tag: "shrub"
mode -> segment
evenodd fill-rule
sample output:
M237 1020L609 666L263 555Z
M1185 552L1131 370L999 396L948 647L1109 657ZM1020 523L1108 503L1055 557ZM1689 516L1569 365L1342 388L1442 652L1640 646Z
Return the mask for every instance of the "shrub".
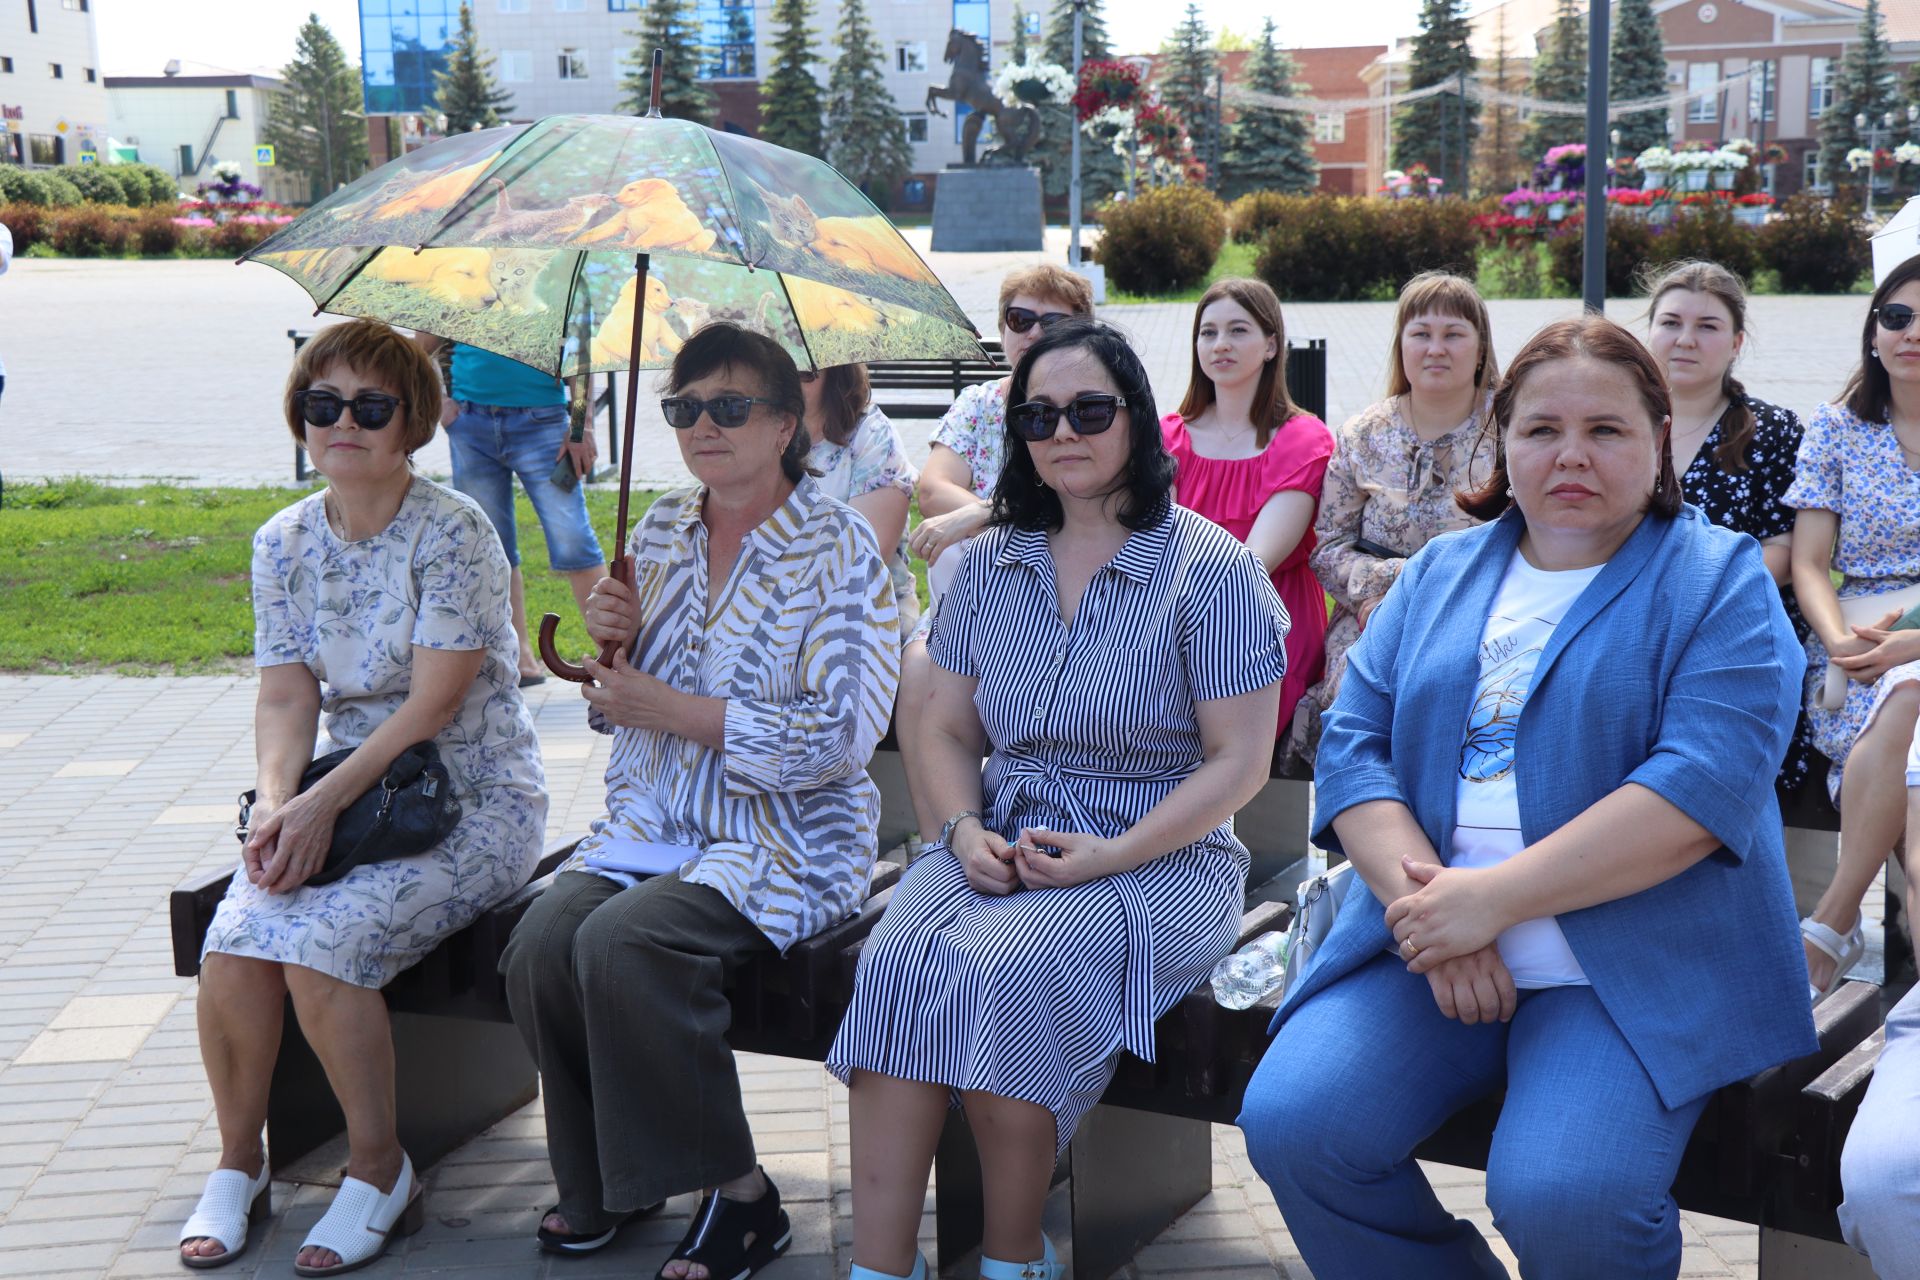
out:
M129 195L129 203L137 204L174 206L178 200L178 185L172 176L153 165L136 163L117 166L114 171ZM133 200L136 185L144 189L145 200Z
M133 224L124 210L114 210L97 204L86 204L62 210L52 218L47 241L57 253L74 257L118 256L125 253L132 238Z
M1107 202L1097 214L1103 230L1096 256L1117 288L1130 293L1146 294L1173 292L1192 287L1204 281L1219 254L1227 229L1226 209L1216 196L1202 187L1182 185L1152 189L1130 200Z
M1279 192L1260 191L1244 195L1233 201L1228 209L1228 214L1232 238L1236 243L1259 244L1290 207L1288 202L1293 198Z
M233 219L206 232L206 243L219 255L236 257L256 246L279 228L274 226L252 221Z
M13 238L16 253L23 255L34 246L45 241L47 212L43 205L23 202L0 204L0 223L8 228Z
M14 165L0 165L0 202L11 204L24 204L44 207L53 203L53 192L42 175Z
M127 191L113 174L100 165L71 165L60 168L59 173L76 188L84 199L91 203L125 206L129 203Z
M1657 244L1660 238L1650 224L1636 216L1616 211L1608 218L1606 234L1605 291L1609 297L1631 297L1636 292L1637 282L1648 262L1666 254L1664 247ZM1573 214L1560 224L1561 229L1548 239L1554 280L1574 296L1581 296L1583 283L1584 214Z
M187 235L187 229L180 226L174 221L174 210L166 207L150 207L140 211L133 224L134 243L139 253L146 256L171 256L178 252Z
M1799 194L1784 202L1759 232L1760 257L1779 274L1780 287L1785 292L1830 293L1847 292L1871 265L1871 245L1852 213L1835 201L1833 205L1813 194Z
M1738 274L1743 279L1750 282L1760 262L1759 245L1756 229L1738 222L1728 204L1718 201L1711 204L1691 208L1678 216L1659 235L1656 259L1661 262L1696 259L1714 262Z
M1391 202L1367 198L1288 195L1275 210L1276 217L1256 261L1255 272L1286 300L1335 301L1394 296L1405 281L1424 270L1445 269L1473 276L1480 236L1473 224L1474 206L1458 200L1407 200Z
M78 205L84 202L84 194L59 170L46 170L36 174L46 185L50 193L49 206L65 208Z

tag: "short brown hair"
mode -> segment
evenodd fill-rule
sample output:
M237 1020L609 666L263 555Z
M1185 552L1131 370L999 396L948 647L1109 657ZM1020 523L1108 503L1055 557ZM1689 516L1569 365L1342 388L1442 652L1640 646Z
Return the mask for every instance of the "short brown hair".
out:
M852 440L858 424L871 403L871 386L869 373L863 362L828 367L818 371L821 382L821 406L824 417L823 434L827 440L836 445L845 446Z
M1258 447L1264 451L1274 431L1304 411L1291 400L1285 377L1288 348L1280 302L1274 290L1262 281L1249 278L1225 278L1210 286L1195 308L1189 354L1191 363L1189 385L1177 411L1182 420L1190 422L1215 403L1214 383L1202 367L1197 348L1202 315L1208 306L1221 299L1233 300L1251 314L1265 335L1277 341L1276 356L1265 363L1253 398L1252 415Z
M775 411L791 416L795 428L780 459L783 476L796 485L806 476L820 474L807 463L810 439L804 425L805 405L797 368L790 354L770 336L728 320L711 321L691 335L675 356L664 383L670 395L677 395L691 383L723 370L748 370L758 375L765 394Z
M1684 260L1647 274L1645 288L1648 304L1646 318L1651 326L1663 296L1675 290L1712 296L1727 309L1735 335L1746 334L1747 293L1744 284L1736 273L1717 263L1700 260ZM1725 417L1726 432L1713 457L1715 464L1728 472L1749 470L1747 451L1758 425L1747 403L1744 385L1733 376L1731 365L1722 375L1721 391L1730 404Z
M1456 501L1463 512L1479 520L1491 520L1504 513L1512 501L1506 465L1505 436L1511 425L1515 399L1526 378L1542 365L1570 359L1587 358L1620 367L1630 373L1645 408L1656 425L1660 462L1650 507L1665 517L1677 516L1683 500L1671 455L1670 429L1657 425L1663 420L1671 421L1671 395L1656 359L1629 330L1595 313L1554 323L1538 331L1518 353L1494 397L1492 420L1485 429L1499 433L1491 477L1481 489L1456 493Z
M1405 371L1400 341L1407 324L1420 315L1433 314L1452 316L1473 326L1478 336L1478 361L1475 374L1476 404L1499 375L1496 359L1492 350L1489 316L1484 301L1473 284L1463 277L1445 271L1427 271L1412 277L1399 294L1390 348L1387 396L1392 397L1409 393L1412 385Z
M296 441L305 446L306 423L294 404L295 393L308 389L321 371L337 361L391 388L404 407L402 435L403 449L410 456L431 441L439 425L442 402L441 380L433 360L389 325L375 320L355 319L323 328L298 348L284 393L285 420Z
M1023 293L1036 298L1061 304L1074 314L1092 316L1094 307L1091 284L1086 277L1053 263L1040 263L1008 273L1000 284L996 316L1003 314L1013 298Z

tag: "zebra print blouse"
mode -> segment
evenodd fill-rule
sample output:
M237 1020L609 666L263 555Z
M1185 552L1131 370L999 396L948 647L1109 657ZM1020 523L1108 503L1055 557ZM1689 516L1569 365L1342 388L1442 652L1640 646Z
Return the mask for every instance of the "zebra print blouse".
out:
M702 852L682 869L683 879L715 888L782 951L854 911L863 899L876 852L879 797L865 767L889 723L899 673L896 607L888 571L867 521L805 478L782 507L747 537L728 583L711 595L700 486L674 491L655 501L630 539L642 623L631 665L685 692L727 699L724 752L667 732L610 727L593 711L589 723L615 737L607 773L608 809L563 869L582 870L584 857L605 842L622 837L698 847Z

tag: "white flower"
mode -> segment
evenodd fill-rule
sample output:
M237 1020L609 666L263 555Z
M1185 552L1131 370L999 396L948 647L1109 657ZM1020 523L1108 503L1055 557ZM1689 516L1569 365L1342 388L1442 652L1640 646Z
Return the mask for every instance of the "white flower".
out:
M1895 162L1902 165L1920 163L1920 143L1910 142L1901 143L1894 151L1894 158Z
M1635 159L1635 163L1641 170L1649 172L1665 172L1674 167L1675 154L1663 147L1655 146L1643 150Z
M1866 148L1852 148L1845 154L1845 162L1848 168L1856 172L1871 169L1874 159L1873 152Z
M1132 112L1124 107L1108 106L1093 115L1082 126L1083 131L1097 140L1115 139L1131 134L1134 128L1134 117Z
M212 175L222 183L234 183L241 180L242 172L238 164L233 162L223 161L214 165L211 170Z
M1739 151L1727 147L1723 147L1707 154L1706 168L1713 170L1736 171L1746 168L1749 162L1749 156Z
M1045 88L1047 102L1062 103L1071 100L1076 88L1072 75L1060 64L1045 62L1008 62L995 77L993 86L995 95L1010 106L1032 105L1015 93L1015 85L1025 82L1037 82Z

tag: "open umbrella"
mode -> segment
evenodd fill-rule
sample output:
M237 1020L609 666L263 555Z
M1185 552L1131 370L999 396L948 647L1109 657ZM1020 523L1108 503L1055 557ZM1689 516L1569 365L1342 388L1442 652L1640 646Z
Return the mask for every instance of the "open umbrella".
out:
M387 321L486 349L560 376L665 367L693 331L711 319L730 319L765 331L805 369L875 359L978 358L978 332L945 288L887 219L837 170L813 157L657 114L661 53L654 51L655 108L644 117L576 115L454 136L407 154L324 199L242 258L271 265L300 283L323 311ZM625 551L638 378L628 378L614 575L630 574ZM584 682L587 672L558 658L551 641L558 617L547 615L540 632L542 657L557 675Z

